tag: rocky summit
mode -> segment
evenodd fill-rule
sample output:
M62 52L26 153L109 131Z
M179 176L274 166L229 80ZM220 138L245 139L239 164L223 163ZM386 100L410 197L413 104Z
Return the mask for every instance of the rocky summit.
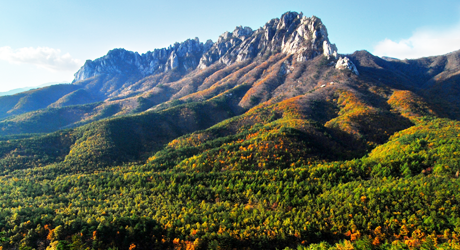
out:
M116 49L112 50L105 56L97 59L93 61L87 60L81 69L75 75L74 82L87 79L102 74L138 74L141 76L146 76L161 72L165 72L180 67L186 70L190 70L195 69L204 53L207 52L213 43L209 41L204 44L200 42L198 38L187 40L181 43L177 43L167 48L153 50L141 55L137 52L133 52L122 49Z
M112 50L105 56L93 61L89 60L83 66L75 75L74 82L84 80L101 74L138 74L143 77L168 71L178 69L188 72L197 68L204 69L216 63L228 65L269 55L279 52L293 55L298 62L310 60L319 55L337 58L337 49L335 45L330 43L326 28L319 18L313 16L309 18L295 12L287 12L279 19L272 19L263 26L255 31L248 27L237 26L233 32L224 32L214 44L210 39L205 43L200 42L198 38L180 43L176 43L168 48L159 49L140 55L136 52L132 52L121 49Z

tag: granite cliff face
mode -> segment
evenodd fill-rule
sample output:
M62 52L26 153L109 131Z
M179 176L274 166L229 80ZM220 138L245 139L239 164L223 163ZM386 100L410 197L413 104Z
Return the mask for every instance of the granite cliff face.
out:
M232 33L226 32L219 37L218 42L214 44L208 52L206 52L200 60L199 68L203 69L212 64L218 61L227 65L238 62L259 57L267 56L277 52L282 52L288 54L294 54L297 61L305 61L322 54L337 57L337 49L335 45L330 43L326 28L318 17L314 17L309 18L295 12L287 12L279 19L273 19L257 30L253 31L248 27L237 27Z
M156 49L140 55L139 53L129 51L122 49L115 49L108 52L108 54L93 61L87 60L83 67L75 74L74 82L87 79L102 74L137 74L142 77L158 73L166 72L181 67L186 71L196 68L203 53L207 51L212 44L212 40L203 44L198 38L187 40L181 43L176 43L168 48Z
M139 77L162 73L175 69L185 72L189 72L197 68L204 69L216 63L227 65L257 58L266 58L271 55L280 52L294 55L296 61L300 62L312 59L319 55L337 58L337 49L335 45L330 43L326 28L319 18L314 16L309 18L295 12L287 12L279 19L272 19L262 27L256 30L246 27L239 26L232 32L224 32L214 44L210 39L205 43L200 42L198 38L175 44L168 48L158 49L141 55L136 52L127 51L123 49L114 49L105 56L92 61L88 60L85 64L75 75L74 82L84 80L102 74L122 74L139 75Z
M359 73L356 67L351 60L347 57L340 57L337 61L335 68L341 70L348 70L352 72L357 75L359 75Z

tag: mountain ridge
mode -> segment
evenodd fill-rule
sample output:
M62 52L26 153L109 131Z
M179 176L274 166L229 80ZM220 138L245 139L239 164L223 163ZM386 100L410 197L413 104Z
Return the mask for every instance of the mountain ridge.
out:
M12 95L30 90L44 87L52 85L60 84L65 84L64 80L63 82L50 82L42 84L35 86L32 87L32 86L20 88L11 89L7 91L1 92L0 91L0 96L5 96Z
M127 51L123 49L113 49L105 56L92 61L88 59L75 76L74 83L104 73L121 73L125 71L136 71L144 77L155 73L166 72L176 68L180 68L187 71L197 68L203 69L213 63L218 62L228 65L234 62L239 62L257 57L266 52L279 50L288 54L297 54L297 61L303 61L314 57L319 54L330 55L337 57L337 47L329 42L326 28L322 23L320 19L314 16L310 18L304 17L302 13L287 12L279 19L273 19L260 28L254 31L248 27L237 26L233 32L226 32L221 35L215 44L210 40L203 44L198 38L187 40L181 43L176 43L166 48L150 51L140 55L136 52ZM304 45L304 41L311 41L310 48ZM122 60L118 62L112 60Z
M200 84L205 78L235 64L254 62L259 65L275 52L294 56L294 60L298 62L309 60L322 54L328 57L337 57L336 47L328 41L326 29L319 18L313 17L309 18L294 12L287 12L279 19L273 19L257 30L239 26L231 33L227 32L221 35L216 43L209 41L203 44L197 38L193 40L189 39L182 43L177 43L167 48L159 49L140 55L136 52L132 52L121 49L112 50L105 56L93 61L88 60L82 68L75 74L75 78L72 84L76 89L62 94L62 98L39 108L64 108L70 105L95 103L102 102L98 107L85 115L88 119L83 118L78 124L93 121L92 117L107 117L99 115L104 109L119 110L111 115L120 115L144 111L166 101L173 101L198 91L204 88ZM19 115L24 112L38 110L32 105L21 105L28 108L9 110L2 116L6 118L12 114ZM18 100L35 99L28 95ZM284 65L281 70L291 71Z
M266 102L273 103L334 84L341 84L356 81L369 81L378 86L382 84L394 88L412 91L418 95L429 99L433 107L445 117L458 118L458 108L448 108L450 102L459 103L460 93L451 82L456 76L459 63L459 52L453 52L446 55L412 60L384 60L365 51L358 51L349 55L338 55L336 46L329 41L326 27L318 17L305 17L302 13L288 12L277 18L273 19L254 31L250 27L237 26L233 32L224 32L216 42L208 41L203 43L197 38L142 54L121 49L110 50L107 55L93 61L88 60L76 74L73 83L68 86L54 86L22 93L0 99L4 104L0 122L1 134L53 132L60 129L78 126L109 117L127 115L147 111L157 111L182 103L203 101L225 92L240 85L250 85L248 90L231 109L240 114L260 103ZM50 126L37 126L33 128L32 123L41 123L52 117L64 121ZM339 76L338 71L349 72L354 75ZM440 92L447 98L438 98ZM445 82L448 87L443 87Z

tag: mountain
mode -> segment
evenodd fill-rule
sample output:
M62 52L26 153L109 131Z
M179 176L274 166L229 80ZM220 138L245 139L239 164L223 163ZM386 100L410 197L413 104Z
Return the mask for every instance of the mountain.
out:
M439 56L409 60L379 58L364 50L343 56L329 40L326 27L318 17L305 17L302 13L288 12L257 29L239 26L232 32L224 32L216 42L200 42L198 38L143 54L116 48L95 61L88 60L76 74L72 84L59 84L0 98L0 205L0 239L3 249L87 249L218 249L354 249L459 248L458 211L459 197L460 141L458 75L460 68L460 51Z
M22 92L32 89L32 87L26 87L24 88L18 88L3 92L0 92L0 96L11 95Z
M234 108L243 111L267 100L278 101L310 91L328 81L319 73L321 69L336 66L349 69L373 84L382 84L396 88L409 90L433 102L432 104L443 110L443 115L455 119L459 117L458 104L459 94L455 86L456 74L458 67L458 51L447 55L413 60L391 60L379 58L361 50L351 55L338 55L336 46L329 41L326 28L318 17L309 18L294 12L288 12L279 19L273 19L257 30L239 26L232 32L224 32L214 44L211 40L203 43L197 38L142 54L121 49L114 49L104 56L93 61L88 60L76 74L71 86L56 86L40 89L0 98L2 105L0 117L4 119L0 126L4 135L19 133L40 133L78 126L109 117L138 113L147 110L160 110L175 104L208 99L238 85L244 84L252 86ZM327 58L322 61L327 67L311 64L319 58ZM261 79L270 80L259 85ZM50 123L49 120L62 122ZM45 122L46 126L38 125Z
M155 50L142 55L122 49L113 50L103 57L86 63L75 75L75 79L71 87L56 87L52 89L45 89L29 94L16 95L12 97L0 99L0 102L6 103L0 116L5 118L31 111L37 112L28 115L35 122L40 123L38 116L47 111L37 111L43 108L47 108L56 113L55 109L60 109L60 113L67 114L68 106L102 102L88 112L85 106L78 121L67 124L63 127L57 125L51 130L29 130L23 132L48 132L85 123L106 117L103 113L107 110L112 110L111 115L120 115L144 111L167 101L182 100L187 96L196 99L200 91L219 86L210 96L214 95L243 82L222 84L223 78L237 77L242 74L256 74L247 79L247 84L253 83L260 77L261 71L283 60L282 71L289 71L292 63L301 63L323 54L329 57L337 56L336 48L328 41L326 28L317 17L308 18L294 12L283 15L281 19L274 19L255 31L247 27L238 27L231 33L227 32L220 36L216 43L208 41L204 44L197 39L174 44L168 48ZM40 92L56 91L60 98L40 100ZM5 126L22 127L10 119ZM262 65L269 57L280 52L277 57ZM280 54L293 55L288 59L283 59ZM5 134L18 132L5 129ZM248 107L247 103L239 106ZM213 75L205 83L204 80Z

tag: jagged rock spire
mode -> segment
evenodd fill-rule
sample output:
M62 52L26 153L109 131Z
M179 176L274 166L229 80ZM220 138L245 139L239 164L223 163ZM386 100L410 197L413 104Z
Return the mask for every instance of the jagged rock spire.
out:
M139 74L143 76L164 72L180 67L187 71L195 69L198 65L200 58L212 45L212 41L208 40L205 44L201 43L198 38L193 39L189 39L181 43L176 43L168 48L156 49L141 55L139 53L128 51L124 49L116 49L109 51L107 55L93 61L87 60L84 65L75 75L74 82L86 79L97 75L106 74L121 74L125 73L134 74Z
M326 27L318 17L305 17L302 13L292 12L287 12L279 18L273 19L268 22L262 27L256 30L247 27L237 26L233 32L226 32L221 35L215 44L210 40L203 44L197 38L187 40L181 43L176 43L168 48L158 49L141 55L136 52L127 51L123 49L114 49L105 56L92 61L88 60L82 68L76 73L74 82L103 74L139 74L143 76L160 73L175 69L190 71L197 68L203 69L215 63L220 63L228 65L237 62L258 58L280 52L293 55L297 61L309 60L320 55L337 58L337 49L335 45L330 43Z

